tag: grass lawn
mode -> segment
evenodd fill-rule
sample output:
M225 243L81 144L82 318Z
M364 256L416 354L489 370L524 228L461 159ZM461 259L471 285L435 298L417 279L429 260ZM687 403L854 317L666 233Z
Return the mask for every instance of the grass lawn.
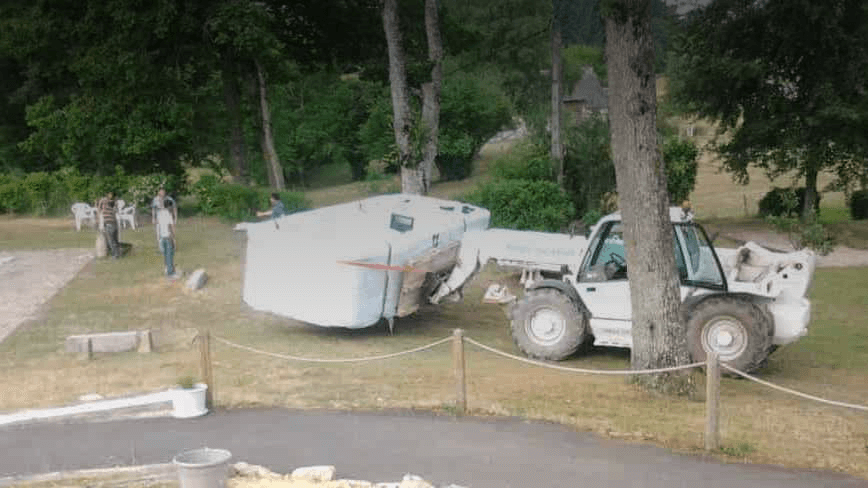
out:
M432 308L396 323L396 333L390 336L384 325L358 330L316 328L247 309L240 300L242 241L227 223L196 217L180 221L177 264L185 271L205 266L211 278L203 293L183 293L180 283L165 282L151 227L122 233L122 240L134 244L133 254L119 261L95 260L50 301L42 317L25 325L0 345L0 378L5 394L0 396L0 411L68 404L84 393L109 395L169 388L183 375L198 373L198 354L182 331L205 326L216 336L268 351L305 357L352 358L406 350L449 336L454 328L462 328L475 340L516 354L501 307L480 303L484 283L498 273L488 268L469 288L464 302ZM468 407L478 415L515 415L552 420L613 437L652 442L679 450L701 450L705 403L644 393L623 379L558 372L503 359L467 345ZM214 347L215 393L220 407L261 406L362 409L403 408L453 412L452 360L448 343L424 352L384 361L353 364L296 363L253 354L216 343ZM822 406L739 380L723 380L722 435L726 458L839 470L868 478L868 415ZM809 336L777 352L761 375L769 381L836 400L863 404L868 396L868 325L863 317L867 299L861 291L868 285L866 269L820 269L812 293L816 311ZM73 333L153 328L159 336L172 332L178 337L151 354L97 355L93 361L81 361L62 352L64 338ZM93 232L76 233L66 219L1 219L0 234L4 248L90 246ZM567 366L616 369L629 368L629 352L621 349L596 348L563 363Z
M241 301L243 237L233 232L231 224L192 216L179 222L177 264L187 271L203 266L211 278L202 292L190 293L163 278L161 256L157 251L152 227L122 233L122 241L133 243L133 254L119 261L95 260L49 302L42 316L21 327L0 346L0 411L68 404L84 393L111 395L171 388L181 376L198 373L198 352L189 344L193 329L208 328L213 335L275 353L318 358L354 358L406 350L446 338L458 327L475 340L517 355L503 310L498 306L480 304L485 282L501 276L489 267L468 286L464 302L425 309L397 323L394 336L383 325L360 330L317 328L248 309ZM515 415L550 420L613 437L653 443L686 452L700 452L703 444L704 402L647 394L620 377L582 375L545 369L497 357L467 345L468 407L477 415ZM220 408L255 406L362 409L399 408L454 412L454 389L450 348L448 343L420 353L377 362L334 364L291 362L234 349L215 341L213 353L216 399ZM744 380L722 380L722 459L839 470L868 479L868 414L813 403ZM818 269L811 294L814 310L809 336L776 352L760 375L768 381L834 400L865 404L868 393L868 320L866 316L868 273L864 268ZM0 218L0 249L36 249L93 246L93 232L74 232L71 219ZM154 354L97 355L93 361L82 361L62 352L66 335L147 328L163 339ZM744 219L742 187L735 186L727 175L717 175L707 159L700 170L700 184L692 199L699 215L718 225L766 225ZM370 182L358 182L308 191L308 198L317 206L360 198L385 189ZM580 368L628 369L629 350L593 348L561 364ZM435 184L432 194L448 198L463 194L485 179L489 158L506 146L488 148L470 180ZM847 221L840 210L822 214L848 242L868 244L868 226ZM824 199L824 208L842 207L833 197ZM757 181L748 191L762 193L768 187ZM704 389L702 373L696 373L700 391Z

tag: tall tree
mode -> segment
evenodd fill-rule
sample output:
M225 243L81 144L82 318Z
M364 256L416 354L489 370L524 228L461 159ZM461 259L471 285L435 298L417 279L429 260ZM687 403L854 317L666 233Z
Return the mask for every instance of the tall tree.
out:
M425 183L423 169L417 164L413 164L411 150L412 115L407 84L406 65L399 19L397 0L384 0L382 18L388 47L389 65L389 76L393 114L393 129L398 152L398 157L401 174L402 188L403 193L420 194L425 194Z
M551 157L556 163L556 182L563 187L564 179L564 156L561 141L561 129L563 94L563 71L562 54L563 46L560 13L563 9L559 7L559 0L553 0L551 31L551 56L552 60L551 71Z
M428 58L431 64L430 80L422 84L422 95L423 99L422 112L422 122L425 133L425 145L422 156L423 178L430 182L439 148L439 130L440 106L443 72L443 50L440 32L439 11L439 0L425 0L425 26L428 49ZM426 187L424 193L430 189Z
M680 365L689 363L685 326L679 318L680 299L679 284L672 247L673 231L669 216L665 168L657 147L654 50L650 19L651 0L604 0L607 63L610 90L609 105L612 156L615 167L620 210L624 227L626 259L629 264L633 347L631 351L632 369L645 369ZM683 372L640 376L636 380L649 388L665 392L688 393L692 391L691 375Z
M729 139L717 146L725 167L741 182L746 183L750 166L762 167L772 178L793 170L804 179L807 191L801 216L807 219L813 214L819 172L859 159L865 160L868 149L868 4L863 0L830 0L826 2L807 0L716 0L689 19L685 31L677 37L671 71L670 91L674 101L701 116L716 120Z

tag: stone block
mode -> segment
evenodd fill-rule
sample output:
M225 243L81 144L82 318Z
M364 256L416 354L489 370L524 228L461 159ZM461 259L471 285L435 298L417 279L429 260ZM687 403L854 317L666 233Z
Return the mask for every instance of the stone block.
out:
M186 287L190 290L198 290L202 288L207 281L208 277L204 269L201 268L194 271L186 281Z
M139 343L139 331L126 331L124 332L119 332L79 335L68 336L66 339L66 352L85 354L88 352L88 342L90 345L90 350L95 353L113 353L134 351L138 349Z

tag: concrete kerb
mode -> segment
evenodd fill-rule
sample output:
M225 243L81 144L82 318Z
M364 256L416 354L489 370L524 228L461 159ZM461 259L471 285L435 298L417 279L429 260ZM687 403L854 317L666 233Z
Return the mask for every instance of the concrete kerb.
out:
M0 478L0 487L11 486L24 483L36 483L61 481L85 478L103 478L113 476L158 481L177 480L177 467L170 463L108 468L89 469L47 473L32 475L15 476Z

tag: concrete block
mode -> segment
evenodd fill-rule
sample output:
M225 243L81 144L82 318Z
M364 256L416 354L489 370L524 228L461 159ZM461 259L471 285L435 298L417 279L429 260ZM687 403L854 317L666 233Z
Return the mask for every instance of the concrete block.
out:
M123 332L119 332L79 335L68 336L66 339L66 351L74 353L88 353L88 343L90 343L91 351L102 353L106 352L110 353L125 352L137 350L139 343L139 331L127 331Z
M190 290L199 290L204 286L207 281L208 277L204 269L201 268L194 271L190 276L186 282L186 287Z
M152 348L153 346L151 332L150 330L143 330L138 332L138 346L137 351L140 353L148 353L152 352Z

